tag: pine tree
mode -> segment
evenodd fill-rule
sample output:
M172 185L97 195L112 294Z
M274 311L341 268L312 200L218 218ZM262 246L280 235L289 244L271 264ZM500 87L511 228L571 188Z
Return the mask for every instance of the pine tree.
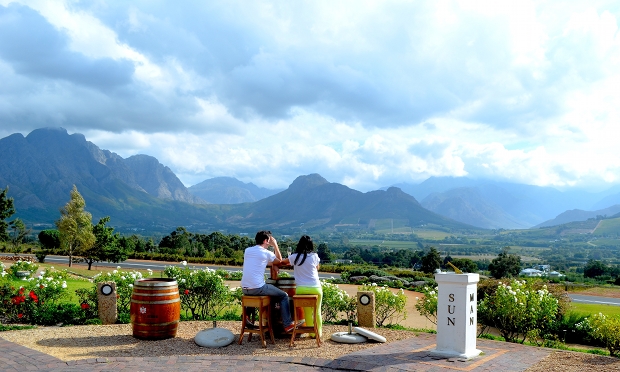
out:
M69 267L72 267L73 255L78 255L83 251L90 249L94 244L96 239L93 233L92 225L91 221L93 216L88 212L84 211L85 205L85 201L74 185L70 195L70 200L60 211L61 215L60 219L56 221L56 225L59 231L61 245L65 250L69 256Z

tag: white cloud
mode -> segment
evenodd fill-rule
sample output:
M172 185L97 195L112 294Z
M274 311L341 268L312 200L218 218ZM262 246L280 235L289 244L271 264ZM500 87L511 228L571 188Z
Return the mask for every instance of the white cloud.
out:
M579 185L619 181L614 131L619 121L620 48L619 9L611 2L507 2L487 1L288 3L275 2L131 3L104 0L93 3L37 0L19 2L39 12L42 20L31 15L18 25L53 29L51 52L72 62L71 68L41 71L42 65L0 39L0 133L5 135L51 125L82 133L97 145L126 157L138 153L150 154L172 168L188 186L214 176L232 176L268 187L286 187L297 175L314 173L365 191L400 182L416 182L430 176L488 177L542 185ZM25 10L0 0L0 28L3 15ZM12 35L19 42L25 35Z

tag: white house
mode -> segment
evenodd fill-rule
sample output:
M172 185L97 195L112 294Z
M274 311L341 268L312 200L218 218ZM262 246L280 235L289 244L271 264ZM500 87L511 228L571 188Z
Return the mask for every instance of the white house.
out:
M532 277L538 277L542 275L543 273L543 271L531 268L522 269L519 275L523 276Z
M552 278L559 278L564 276L566 276L556 271L553 271L549 273L549 277Z

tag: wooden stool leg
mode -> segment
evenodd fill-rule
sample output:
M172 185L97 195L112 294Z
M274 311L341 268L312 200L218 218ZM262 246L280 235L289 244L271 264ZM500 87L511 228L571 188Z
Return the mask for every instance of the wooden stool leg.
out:
M241 345L242 343L245 330L245 320L246 314L245 307L242 306L242 325L241 332L239 338L238 344ZM251 333L250 332L249 337L251 336ZM249 343L249 340L248 341Z
M266 344L264 332L263 325L264 312L263 314L264 308L264 307L262 303L261 301L261 305L259 308L259 326L260 334L262 345L265 349L266 348Z
M275 341L274 334L271 322L272 317L271 312L271 306L267 306L268 322L269 331L272 342L275 346Z

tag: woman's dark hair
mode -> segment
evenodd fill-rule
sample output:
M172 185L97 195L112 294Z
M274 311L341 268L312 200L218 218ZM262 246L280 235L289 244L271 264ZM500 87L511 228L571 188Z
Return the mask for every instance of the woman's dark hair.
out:
M302 258L300 262L298 266L301 266L305 262L308 253L313 252L314 248L312 238L307 235L303 235L300 239L297 245L295 252L297 254L293 265L297 265L301 256Z

